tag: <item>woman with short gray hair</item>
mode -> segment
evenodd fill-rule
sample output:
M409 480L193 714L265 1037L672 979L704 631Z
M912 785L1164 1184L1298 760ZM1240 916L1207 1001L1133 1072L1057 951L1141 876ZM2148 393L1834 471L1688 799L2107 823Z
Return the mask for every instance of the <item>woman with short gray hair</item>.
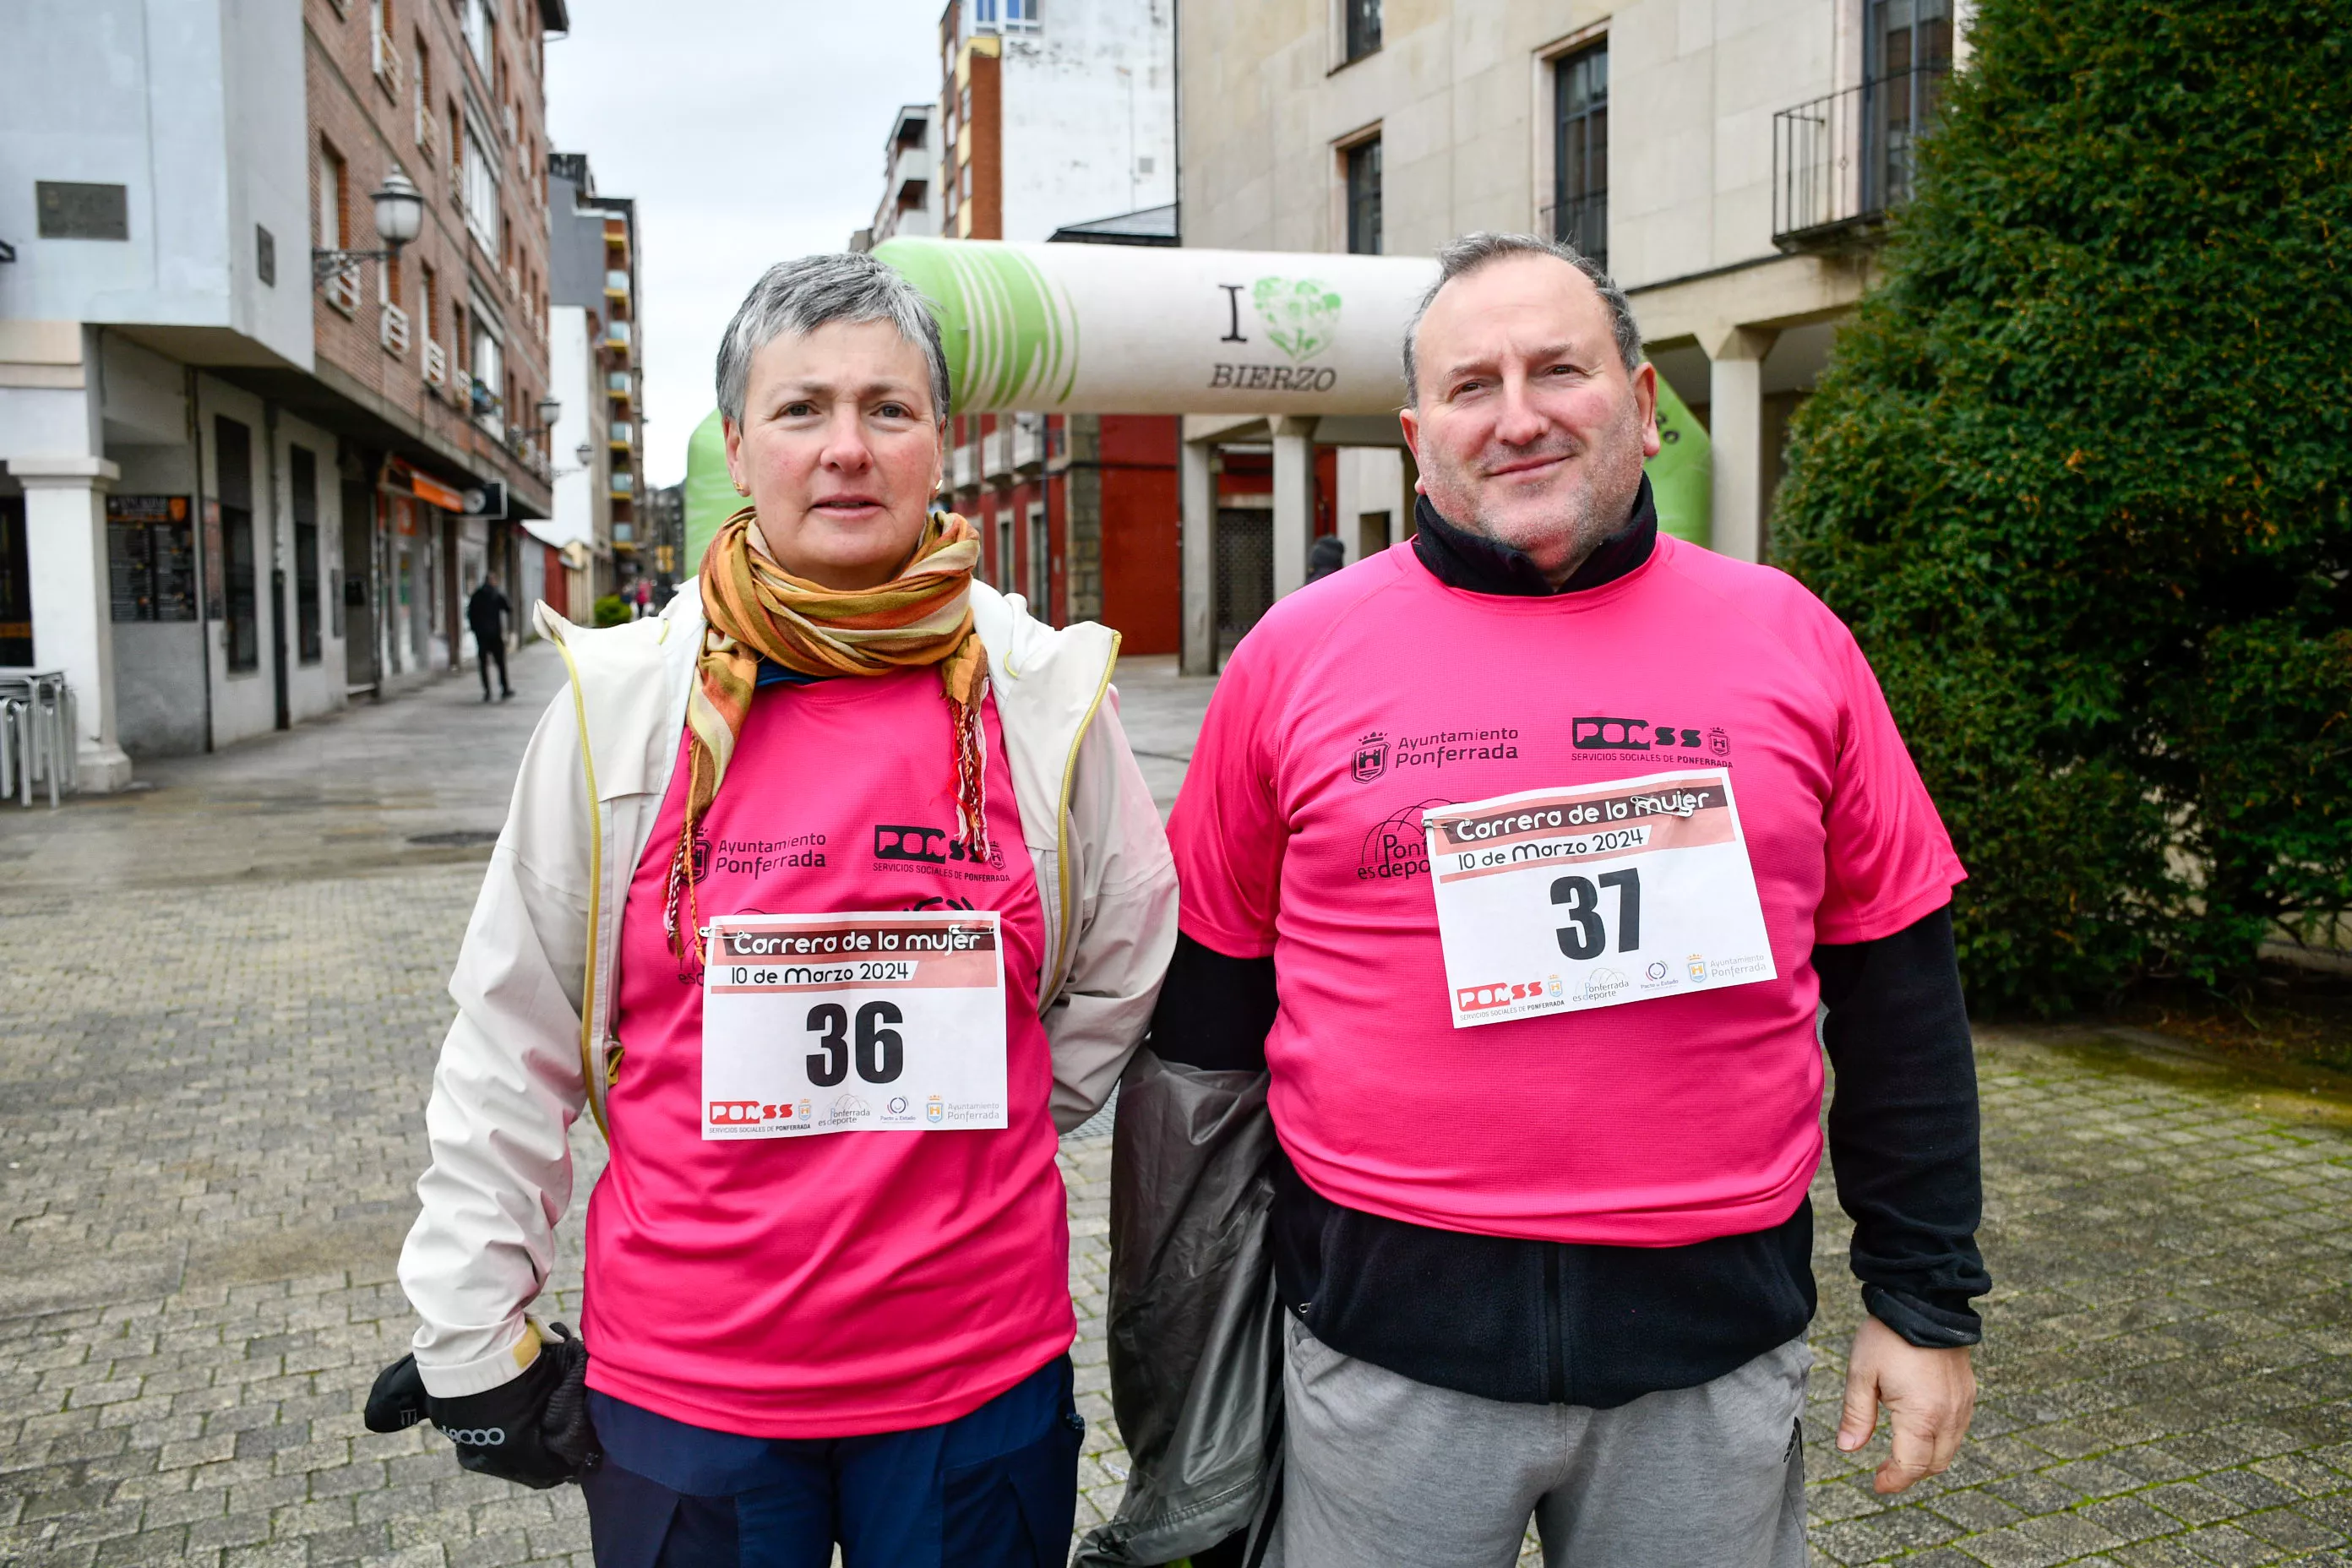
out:
M1083 1424L1074 1408L1066 1209L1055 1138L1098 1109L1144 1031L1175 936L1176 893L1167 841L1107 694L1118 637L1091 623L1052 629L977 580L978 538L962 518L929 510L940 486L950 378L929 306L900 276L867 256L820 256L772 268L726 331L716 368L730 474L749 502L720 527L690 585L656 618L591 632L539 611L572 675L533 737L451 988L458 1003L426 1114L432 1157L400 1276L423 1324L370 1398L369 1425L385 1430L427 1418L450 1436L464 1468L539 1487L582 1482L601 1568L827 1563L837 1542L850 1568L944 1563L1058 1568L1066 1556ZM572 1180L566 1129L585 1110L607 1135L611 1157L588 1205L583 1339L525 1315L546 1281Z

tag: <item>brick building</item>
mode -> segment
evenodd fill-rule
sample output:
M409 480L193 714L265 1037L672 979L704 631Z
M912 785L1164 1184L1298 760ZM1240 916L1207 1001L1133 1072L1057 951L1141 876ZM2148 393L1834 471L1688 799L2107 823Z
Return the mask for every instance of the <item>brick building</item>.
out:
M586 153L557 153L549 158L551 386L562 405L551 447L564 465L555 479L555 514L544 536L560 547L580 546L586 553L587 574L571 607L573 618L587 622L594 598L633 591L640 576L675 570L653 555L643 516L643 344L637 303L639 247L635 199L600 194Z
M1061 0L1044 15L1034 0L950 0L941 16L940 171L924 197L947 237L1174 245L1173 7L1164 0ZM1181 423L1173 416L1019 414L960 416L951 428L950 501L981 529L988 580L1028 598L1032 613L1058 624L1091 618L1116 627L1129 653L1176 652L1181 610L1177 459Z
M371 247L364 195L395 166L425 195L423 231L394 258L334 272L317 295L315 384L327 404L313 416L344 437L344 600L371 624L347 643L350 681L356 686L461 661L471 646L459 609L486 570L499 570L510 591L519 584L519 522L551 514L552 466L540 403L551 394L548 145L545 133L544 35L569 27L562 0L303 0L314 241L320 249Z

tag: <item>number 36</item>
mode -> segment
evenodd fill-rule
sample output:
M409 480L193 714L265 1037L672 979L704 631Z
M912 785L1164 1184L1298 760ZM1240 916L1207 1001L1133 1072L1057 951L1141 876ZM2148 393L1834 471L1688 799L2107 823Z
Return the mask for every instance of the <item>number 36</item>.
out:
M1600 956L1607 942L1606 926L1600 911L1600 889L1615 889L1618 894L1618 952L1633 952L1640 946L1641 898L1638 870L1625 869L1602 874L1596 882L1580 876L1562 876L1552 882L1549 898L1552 904L1563 906L1570 923L1556 930L1557 940L1561 952L1570 959L1586 960Z
M904 1022L900 1009L885 1000L862 1005L856 1015L856 1064L858 1077L866 1083L884 1084L897 1079L903 1070L903 1041L892 1026ZM810 1082L818 1087L831 1087L843 1082L849 1069L848 1014L840 1004L825 1003L813 1006L807 1016L807 1029L819 1037L821 1050L806 1057Z

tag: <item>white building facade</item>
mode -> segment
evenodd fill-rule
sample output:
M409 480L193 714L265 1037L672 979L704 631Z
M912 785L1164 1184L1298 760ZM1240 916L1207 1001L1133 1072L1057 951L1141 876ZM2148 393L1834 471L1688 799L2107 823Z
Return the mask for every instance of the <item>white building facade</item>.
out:
M1188 0L1181 37L1182 216L1185 245L1275 251L1356 250L1421 256L1473 229L1538 231L1565 238L1603 261L1632 297L1654 363L1709 437L1712 546L1753 560L1764 554L1787 420L1826 361L1832 339L1869 281L1878 226L1908 195L1911 152L1964 48L1951 0ZM1339 533L1350 557L1408 527L1398 454L1339 453ZM1265 422L1192 419L1186 435L1196 446L1268 439Z
M341 707L345 689L340 595L341 503L335 438L238 384L238 372L311 371L310 198L299 9L295 0L200 0L158 8L126 0L30 0L12 9L8 30L19 68L0 110L0 235L15 250L0 273L0 531L13 534L22 603L0 608L1 663L63 669L79 700L83 787L116 789L131 777L128 752L193 751Z
M952 0L940 17L942 89L939 116L943 164L935 202L940 233L957 237L1043 240L1070 224L1172 205L1176 200L1175 0L1051 0L1042 10L1040 0Z

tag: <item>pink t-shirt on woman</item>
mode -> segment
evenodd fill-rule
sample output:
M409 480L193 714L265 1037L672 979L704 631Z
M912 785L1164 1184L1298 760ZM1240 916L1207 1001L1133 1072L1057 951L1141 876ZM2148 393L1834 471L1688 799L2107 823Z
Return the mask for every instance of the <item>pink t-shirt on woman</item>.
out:
M592 1387L674 1419L754 1437L829 1437L904 1430L964 1415L1068 1349L1076 1331L1068 1292L1066 1205L1050 1113L1051 1062L1036 1008L1044 922L993 702L985 707L987 817L995 858L973 865L952 842L956 822L949 709L934 669L876 678L761 686L700 837L699 916L963 908L1000 911L1003 929L1009 1126L995 1131L852 1131L782 1140L706 1141L701 1134L701 973L671 954L662 923L667 877L682 823L688 773L684 750L630 890L622 925L615 1033L625 1054L608 1100L611 1160L588 1208L585 1320Z
M1220 680L1171 822L1184 934L1222 954L1275 957L1280 1007L1266 1046L1276 1131L1302 1177L1328 1199L1371 1214L1456 1232L1575 1243L1675 1247L1781 1224L1801 1200L1820 1159L1821 1059L1812 947L1889 936L1942 906L1964 874L1867 665L1843 624L1792 578L1662 536L1646 563L1607 585L1548 598L1486 595L1444 585L1404 543L1283 599L1242 642ZM1716 767L1732 783L1776 977L1766 982L1454 1028L1423 827L1426 808Z

